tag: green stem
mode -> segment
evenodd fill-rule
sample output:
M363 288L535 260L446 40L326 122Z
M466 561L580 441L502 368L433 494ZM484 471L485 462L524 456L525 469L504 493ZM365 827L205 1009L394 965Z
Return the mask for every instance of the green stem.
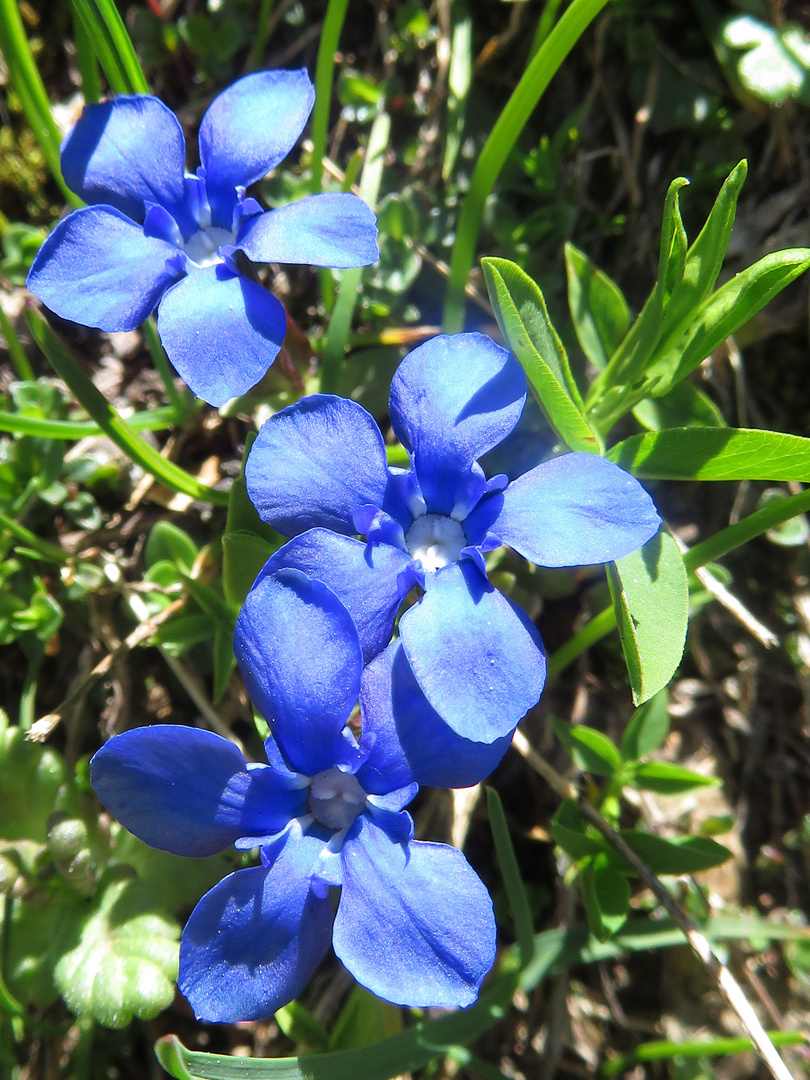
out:
M86 103L97 103L101 96L101 87L97 60L94 52L92 43L86 27L74 6L72 12L73 16L74 42L76 53L76 60L81 80L82 94Z
M332 92L335 53L337 49L348 6L348 0L329 0L320 40L316 63L315 86L316 95L312 123L312 192L317 193L322 190L323 162L326 151L326 143Z
M463 329L465 287L474 260L477 241L487 199L520 135L549 83L573 47L608 0L574 0L530 62L492 130L476 163L460 213L453 250L445 304L443 324L446 332L453 333Z
M59 547L44 540L0 511L0 532L6 532L10 534L25 546L37 552L44 558L52 562L65 563L71 558L70 554Z
M810 489L761 509L694 546L685 553L683 559L687 571L691 572L729 553L742 545L793 518L810 510ZM548 678L555 676L597 642L607 635L616 625L615 613L612 607L607 607L592 619L562 647L548 658Z
M601 1073L603 1077L610 1078L625 1072L638 1062L670 1060L682 1057L700 1057L727 1056L742 1053L754 1049L753 1041L746 1037L731 1037L717 1039L685 1042L655 1041L642 1044L628 1053L612 1057L602 1066ZM807 1043L807 1036L798 1032L772 1031L766 1033L774 1046L798 1046Z
M187 403L178 391L174 381L174 373L161 342L153 316L150 316L142 326L143 335L154 365L160 376L173 412L176 423L181 423L188 411Z
M248 71L253 71L260 65L266 46L273 4L273 0L261 0L261 4L256 27L254 43L250 55Z
M38 679L44 658L44 646L37 640L33 646L25 650L28 658L28 666L20 699L18 713L18 723L21 730L28 731L36 718L35 703Z
M136 434L103 396L70 352L61 342L43 317L31 309L27 316L32 335L58 375L66 384L77 400L103 431L132 461L172 490L186 494L201 501L227 507L229 499L228 493L208 487L174 463L164 458Z
M0 0L0 48L7 65L11 82L21 101L26 117L39 144L49 168L67 201L75 208L83 205L81 200L68 189L62 176L60 160L61 135L51 112L49 99L28 42L16 0Z
M16 331L0 303L0 328L6 343L7 348L18 376L23 381L35 381L35 376L33 370L22 346Z

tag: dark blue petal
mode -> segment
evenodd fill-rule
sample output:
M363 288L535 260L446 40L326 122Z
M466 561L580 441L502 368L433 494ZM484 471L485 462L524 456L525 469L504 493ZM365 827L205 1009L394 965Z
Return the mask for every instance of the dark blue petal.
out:
M60 221L41 247L28 274L27 287L49 308L62 318L108 331L134 330L151 314L164 292L184 271L184 256L173 246L158 238L145 236L141 228L115 209L107 206L93 206L76 210Z
M109 204L131 218L142 222L149 202L161 205L178 217L184 233L194 226L183 210L184 192L185 143L181 127L173 113L156 97L144 95L119 95L112 100L85 106L79 119L63 145L61 161L63 175L68 186L90 204Z
M202 898L188 920L181 939L179 986L200 1021L232 1023L266 1018L301 992L329 947L333 918L329 898L319 899L310 888L309 877L325 842L317 837L306 836L288 840L272 866L241 870L228 876Z
M216 97L203 117L199 132L200 159L204 168L213 224L230 230L236 199L236 188L248 186L261 178L285 158L301 134L314 104L314 89L305 69L291 71L278 70L257 72L239 79Z
M331 395L312 395L279 412L263 425L252 447L246 464L245 475L249 496L261 517L284 535L292 536L321 525L347 535L354 534L353 512L365 504L382 505L388 480L385 447L379 428L368 412L357 403Z
M412 673L400 640L395 640L384 652L370 663L363 672L360 701L363 718L361 749L368 749L368 757L356 775L366 791L381 794L413 778L419 785L457 788L479 783L493 771L510 745L511 733L488 743L470 741L455 733L429 704Z
M285 570L263 577L254 584L237 619L233 647L252 701L271 726L273 734L294 770L310 777L346 760L349 748L341 734L359 694L362 657L358 636L350 615L331 590L296 570Z
M390 410L393 429L412 456L428 512L451 514L456 503L459 487L475 460L506 437L518 421L527 394L524 372L515 358L483 334L469 333L451 336L440 336L425 343L405 357L394 376L391 389Z
M398 845L366 815L357 819L343 848L343 887L333 934L335 952L359 982L381 998L409 1007L468 1006L476 999L481 982L493 964L495 953L495 922L489 894L460 851L443 845L419 842Z
M169 359L193 392L211 405L220 406L230 399L245 393L262 378L278 353L286 330L286 314L281 304L274 296L252 281L231 271L223 263L192 271L167 292L160 304L158 315L158 329Z
M339 599L349 612L357 629L365 663L386 647L391 638L397 613L405 593L412 587L408 572L413 562L406 553L387 545L372 546L325 529L312 529L288 542L273 555L262 570L259 578L285 567L301 570L310 577L323 582Z
M379 258L376 217L365 202L357 196L346 193L328 193L309 196L264 214L256 220L239 245L248 257L255 262L271 262L341 268L360 267L374 262Z
M248 772L243 754L231 742L207 731L175 725L158 725L127 731L110 739L94 756L90 765L92 783L101 802L129 831L150 845L183 856L207 856L226 848L242 835L260 835L282 827L300 809L301 792L289 792L274 783L269 769Z
M640 547L657 532L661 522L650 496L634 477L600 456L583 453L570 453L539 465L512 482L501 495L483 501L464 524L469 536L486 534L513 548L537 565L553 567L597 564L619 559Z
M399 626L401 641L413 675L431 706L452 730L465 739L490 743L510 734L527 711L539 700L545 680L546 663L539 636L529 620L483 578L471 561L465 559L427 577L425 596L402 616Z

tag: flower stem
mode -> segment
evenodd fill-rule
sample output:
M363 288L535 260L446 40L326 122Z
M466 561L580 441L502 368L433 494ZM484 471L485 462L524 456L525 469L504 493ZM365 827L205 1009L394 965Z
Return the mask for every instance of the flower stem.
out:
M315 88L316 93L312 124L312 193L319 193L322 189L323 161L326 151L326 143L329 117L332 95L332 85L335 62L335 56L344 22L349 0L329 0L320 40L316 63Z

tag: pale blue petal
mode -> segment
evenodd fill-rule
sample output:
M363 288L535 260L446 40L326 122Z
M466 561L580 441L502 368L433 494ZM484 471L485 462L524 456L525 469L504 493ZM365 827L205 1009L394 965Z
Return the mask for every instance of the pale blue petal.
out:
M649 495L635 478L602 457L585 453L570 453L543 463L512 482L502 494L483 501L464 522L468 536L473 544L487 536L510 546L536 565L555 567L598 564L618 559L639 548L657 532L661 520Z
M356 820L343 848L343 888L332 935L336 954L360 983L381 998L408 1007L467 1006L475 1001L482 981L494 962L496 937L492 904L486 889L460 852L447 846L422 842L396 843L365 814Z
M199 132L200 157L206 176L206 184L214 225L230 230L236 199L236 187L248 187L278 165L292 149L302 132L314 103L314 89L305 69L256 72L239 79L216 97L203 117Z
M264 214L257 219L238 245L253 262L297 264L337 268L361 267L376 262L378 256L376 216L362 199L350 193L328 193L309 196Z
M476 742L492 742L510 734L527 711L539 700L545 680L546 662L539 636L527 617L484 579L472 562L465 559L426 578L426 593L399 621L400 638L412 672L431 706L458 736Z
M382 505L388 480L385 446L379 428L368 412L357 403L331 395L312 395L279 412L263 425L250 451L245 471L248 494L261 517L284 535L293 536L320 525L350 536L357 531L353 522L353 513L364 504Z
M355 705L359 692L362 658L358 635L349 614L334 594L320 582L309 579L299 571L286 569L259 579L249 593L236 622L234 648L251 700L270 725L274 736L294 770L310 777L345 760L347 752L341 733Z
M269 869L264 866L237 871L224 879L202 898L190 916L182 935L178 984L199 1021L232 1023L265 1018L300 994L329 947L333 918L330 899L317 897L310 887L310 876L325 842L314 835L289 839Z
M495 769L511 743L511 733L489 743L471 741L456 734L429 704L410 669L401 641L397 639L364 669L360 697L362 717L361 750L368 750L368 756L356 775L366 791L377 794L385 793L412 780L423 786L458 788L470 786L483 780Z
M76 210L60 221L41 246L28 274L27 287L51 310L64 319L108 331L125 331L135 329L149 316L166 290L184 271L184 256L173 246L158 238L145 236L141 228L110 206L93 206Z
M184 196L185 143L182 130L174 114L158 98L147 95L120 95L109 101L86 105L79 119L63 145L61 161L63 176L68 186L90 204L109 204L136 221L143 221L149 203L159 204L174 214L187 236L194 225L183 209Z
M397 613L405 594L409 591L413 583L410 571L412 564L410 556L396 548L385 545L373 546L325 529L312 529L291 540L276 552L265 565L259 578L285 567L301 570L308 576L323 582L339 599L349 612L357 629L365 663L386 647L391 638Z
M169 359L192 391L209 404L219 407L232 398L244 394L262 378L279 352L286 329L286 314L280 302L262 287L240 274L234 274L224 263L193 270L166 293L159 306L158 327L161 339Z
M134 729L113 737L95 754L90 763L91 781L100 801L126 829L151 846L183 856L207 856L222 850L244 835L259 835L283 828L289 819L303 809L301 792L289 792L276 784L269 769L248 772L244 757L235 745L218 735L202 730L175 725L159 725Z
M442 335L427 342L406 356L395 373L391 388L390 413L394 430L412 457L428 512L447 514L452 513L473 462L505 438L518 422L526 396L526 383L523 371L516 359L486 336L476 333Z

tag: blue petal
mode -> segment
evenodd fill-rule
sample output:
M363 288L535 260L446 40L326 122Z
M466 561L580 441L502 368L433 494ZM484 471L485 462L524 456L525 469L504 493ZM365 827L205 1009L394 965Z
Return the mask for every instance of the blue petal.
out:
M381 998L409 1007L468 1006L476 999L481 982L495 960L495 922L489 894L460 851L443 845L419 842L398 844L364 814L357 820L343 848L343 889L335 921L333 939L335 952L359 982Z
M223 263L192 271L167 292L160 304L158 315L158 329L169 359L194 393L209 404L219 407L231 398L244 394L263 377L278 353L286 330L286 314L280 302L263 288L240 274L235 274Z
M252 261L259 262L272 262L340 268L360 267L375 262L378 256L376 216L362 199L347 193L329 193L309 196L264 214L256 220L239 246Z
M288 569L261 578L253 586L238 617L234 638L234 650L252 701L270 725L276 739L294 770L310 777L345 760L348 745L341 734L358 698L362 660L358 635L348 612L329 589L296 570Z
M347 535L354 534L353 512L366 503L382 506L388 479L385 449L379 428L368 412L357 403L331 395L312 395L279 412L263 425L250 451L245 471L248 494L261 517L284 535L293 536L320 525Z
M367 792L381 794L414 780L420 785L455 788L464 787L480 782L494 770L511 743L511 733L490 743L473 742L456 734L429 704L412 673L400 641L396 640L364 669L360 699L363 719L361 749L368 749L368 756L356 776Z
M458 489L474 461L505 438L518 422L526 396L526 382L522 368L513 356L484 335L469 333L451 336L440 336L425 343L405 357L394 376L391 389L390 411L393 428L405 447L410 451L429 513L452 514L459 493Z
M618 559L639 548L658 531L661 520L649 495L635 478L602 457L584 453L570 453L539 465L510 484L502 495L482 501L464 523L472 544L486 535L510 546L535 564L551 567L590 565Z
M328 949L333 921L332 907L328 898L319 899L310 888L310 875L324 844L321 838L306 836L288 840L272 866L240 870L228 876L202 898L189 918L181 939L179 986L200 1021L232 1023L266 1018L301 992Z
M260 179L285 158L301 134L314 104L314 89L305 69L291 71L278 70L258 72L241 78L217 96L203 117L199 132L200 157L206 176L206 184L214 225L230 230L237 187L246 187Z
M207 856L222 850L244 835L261 835L281 828L300 810L301 792L288 792L276 784L269 769L249 773L243 755L231 742L207 731L173 725L159 725L129 730L110 739L94 756L90 765L92 783L101 802L129 831L153 847L186 856Z
M79 119L63 145L61 161L63 175L68 186L90 204L108 203L132 219L143 221L149 202L161 205L175 215L187 236L195 225L183 209L184 191L185 143L182 130L174 114L156 97L144 95L120 95L110 101L85 106Z
M465 559L427 577L425 596L402 616L399 626L401 641L411 669L428 702L451 729L466 740L491 743L511 733L525 713L539 700L545 680L546 662L539 636L527 617L483 578L471 561Z
M408 571L412 564L410 556L396 548L384 545L372 546L325 529L313 529L291 540L276 552L265 565L257 580L284 567L300 570L310 577L320 581L335 594L348 611L357 629L365 663L386 647L391 638L397 613L405 593L412 587Z
M138 327L154 309L164 292L184 271L184 257L175 247L158 238L145 236L141 228L111 206L93 206L76 210L60 221L41 246L28 275L27 287L50 309L64 319L108 331L126 331Z

